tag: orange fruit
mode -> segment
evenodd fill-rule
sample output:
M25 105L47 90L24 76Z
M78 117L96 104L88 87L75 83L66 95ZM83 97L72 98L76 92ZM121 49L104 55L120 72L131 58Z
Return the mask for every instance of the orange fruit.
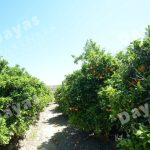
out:
M138 71L141 72L145 72L145 68L146 69L144 65L140 65L138 68Z
M131 81L132 84L136 84L136 81L134 80Z

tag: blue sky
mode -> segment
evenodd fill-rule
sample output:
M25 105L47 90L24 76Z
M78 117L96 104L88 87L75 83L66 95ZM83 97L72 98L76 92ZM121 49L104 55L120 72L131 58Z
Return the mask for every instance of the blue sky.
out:
M43 81L49 85L53 85L60 84L66 74L70 73L79 67L73 64L72 54L77 55L81 54L84 46L87 39L92 39L95 41L112 54L114 54L120 50L124 50L132 40L142 37L148 24L150 24L150 0L76 0L65 0L61 1L55 0L15 0L11 1L3 0L0 3L1 8L0 11L0 55L9 61L10 65L18 64L26 69L29 73Z

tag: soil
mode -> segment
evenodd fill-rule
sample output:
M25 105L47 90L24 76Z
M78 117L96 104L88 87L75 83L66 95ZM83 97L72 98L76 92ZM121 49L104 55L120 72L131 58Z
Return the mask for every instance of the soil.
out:
M56 103L52 103L48 105L48 107L39 115L39 120L36 125L33 126L32 125L30 129L26 134L24 139L19 141L19 146L18 150L116 150L112 142L106 140L106 141L95 137L76 128L70 126L68 122L68 120L62 113L58 111L58 106Z

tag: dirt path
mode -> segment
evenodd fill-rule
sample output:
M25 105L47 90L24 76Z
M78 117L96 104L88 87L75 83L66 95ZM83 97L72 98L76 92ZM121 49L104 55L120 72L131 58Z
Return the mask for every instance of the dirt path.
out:
M20 140L19 144L20 146L19 150L113 150L112 145L111 147L108 143L104 143L91 137L89 137L89 135L69 126L66 118L59 112L56 109L58 105L54 103L51 103L45 110L45 111L40 114L40 117L38 123L34 126L27 132L26 137L24 140Z
M49 143L49 141L53 135L54 136L57 133L62 131L62 130L66 128L66 125L61 125L63 126L56 125L52 123L50 123L54 117L55 118L56 118L63 114L57 112L53 112L57 106L57 104L50 104L45 110L45 111L40 114L39 120L36 126L31 127L31 129L27 132L26 137L22 142L21 140L19 144L21 148L18 150L36 150L44 143L48 143L48 148L51 150L55 150L56 148L55 144L53 143ZM46 150L46 147L45 148Z

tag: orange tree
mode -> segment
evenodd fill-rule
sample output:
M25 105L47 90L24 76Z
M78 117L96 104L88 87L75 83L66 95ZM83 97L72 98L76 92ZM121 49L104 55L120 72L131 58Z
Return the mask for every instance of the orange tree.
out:
M149 118L144 118L144 112L139 109L135 109L140 107L141 105L144 109L144 104L149 102L150 97L150 91L149 93L150 85L150 31L150 27L148 27L145 38L142 40L137 40L132 42L125 53L119 53L116 57L120 63L119 69L113 74L111 78L106 81L107 86L100 90L99 94L99 98L102 99L100 106L104 107L110 107L111 111L110 112L109 117L111 129L115 128L117 132L124 133L124 139L119 140L119 146L132 150L136 149L145 150L150 148L150 137L149 124L147 120ZM125 111L129 113L130 119L125 125L121 124L118 118L118 114Z
M150 27L148 27L146 31L145 37L141 40L136 40L131 43L128 48L126 52L120 52L114 57L108 54L93 42L92 41L88 41L84 49L84 53L78 57L75 57L75 62L81 61L82 63L81 69L67 76L62 85L57 90L55 94L56 99L60 105L60 107L64 113L68 116L71 123L87 131L99 133L104 133L108 135L118 135L124 138L118 138L118 144L121 148L125 149L134 150L146 150L150 148L150 126L148 122L148 115L147 118L142 117L145 115L144 109L149 111L149 104L147 109L145 103L149 103L150 75ZM123 112L127 112L130 118L126 124L121 124L119 119L118 114Z
M70 122L78 127L87 131L100 133L102 127L106 127L107 122L108 124L107 117L108 119L107 113L102 111L101 107L99 107L99 102L101 101L98 96L98 92L104 85L106 80L110 78L113 73L117 68L118 64L117 60L107 53L99 46L94 42L90 40L91 41L87 41L86 45L85 45L83 54L78 57L74 57L75 59L75 63L78 63L80 60L82 63L81 69L76 71L73 73L67 76L66 77L62 84L57 90L55 94L55 97L59 104L62 111L67 115L68 115Z
M49 102L53 100L53 95L50 89L43 83L37 79L28 74L25 70L19 67L18 65L14 67L9 67L7 61L1 58L0 59L0 145L5 145L9 143L12 138L17 137L17 138L24 135L25 131L29 128L29 125L33 124L37 118L38 115L42 110Z

